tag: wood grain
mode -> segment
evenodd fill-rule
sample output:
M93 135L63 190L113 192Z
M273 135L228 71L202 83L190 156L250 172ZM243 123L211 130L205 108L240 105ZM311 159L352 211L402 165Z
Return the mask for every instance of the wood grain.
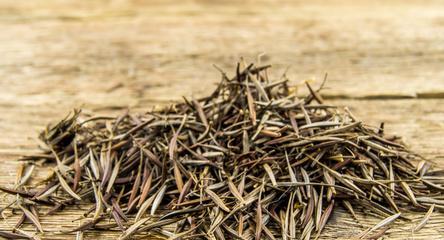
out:
M329 103L350 106L357 116L373 125L385 121L387 131L402 136L410 147L435 162L436 167L444 167L444 153L442 145L444 130L444 71L442 67L444 59L444 5L439 1L353 1L349 0L319 1L260 1L232 2L225 4L214 1L157 2L151 1L67 1L53 0L20 1L0 0L0 113L0 185L7 185L13 182L17 156L37 151L35 139L38 133L47 123L56 121L63 117L74 107L84 107L84 113L98 115L116 115L129 107L132 112L143 112L156 105L163 105L186 96L208 94L219 80L219 74L211 65L216 64L231 73L235 63L241 55L252 61L260 52L266 52L262 62L275 64L271 75L277 79L291 65L287 75L296 84L303 80L316 78L318 84L326 71L330 75L324 95L332 99ZM341 211L334 214L323 235L323 239L348 239L379 220L367 214L359 214L359 224ZM387 234L388 239L443 239L444 215L436 213L424 229L413 235L410 230L415 223L399 222ZM73 207L52 217L42 217L44 229L58 231L77 224L70 222L82 213ZM88 234L87 240L100 236L105 239L114 239L117 233L104 232ZM0 229L9 229L14 219L8 219L8 224L0 220ZM74 238L73 234L46 237L52 239ZM45 175L44 167L37 172L40 177ZM418 222L422 214L411 214Z

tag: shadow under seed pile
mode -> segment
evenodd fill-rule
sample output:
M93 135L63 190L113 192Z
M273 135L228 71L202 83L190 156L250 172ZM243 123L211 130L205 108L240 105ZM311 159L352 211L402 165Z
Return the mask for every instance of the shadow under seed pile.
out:
M223 79L211 95L202 99L185 101L162 110L139 115L126 114L115 118L93 118L81 121L80 113L76 112L41 134L41 139L44 143L45 154L25 157L26 161L14 187L1 187L2 191L18 196L9 206L23 216L13 232L0 232L1 236L16 238L39 238L19 228L26 218L40 231L45 232L38 219L42 204L51 206L50 214L56 211L63 211L64 206L86 202L92 205L79 227L70 231L79 235L92 229L118 229L122 231L120 239L142 234L164 235L171 238L246 239L278 238L287 239L307 239L320 234L338 205L343 205L354 216L353 206L360 205L380 216L384 220L356 237L365 238L383 234L389 224L400 217L404 210L429 211L413 230L418 231L426 222L435 208L443 209L441 193L444 189L439 182L442 171L429 172L430 164L408 150L393 137L384 136L383 128L368 127L346 110L325 104L320 94L307 83L310 94L302 99L291 92L286 79L270 82L266 73L269 66L248 66L242 69L238 66L235 77L231 79L223 73ZM53 173L41 185L24 188L34 169L33 162L43 160L56 163ZM114 218L115 224L108 224L109 217ZM418 160L418 164L413 165L411 160Z

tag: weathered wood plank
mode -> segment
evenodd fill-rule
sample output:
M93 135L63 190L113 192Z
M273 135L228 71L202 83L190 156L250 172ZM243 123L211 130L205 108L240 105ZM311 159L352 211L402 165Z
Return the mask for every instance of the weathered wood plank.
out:
M48 94L57 95L60 100L67 94L82 102L99 102L107 98L125 95L151 97L155 94L168 97L168 91L174 90L178 96L194 92L200 92L217 82L218 74L211 66L212 62L230 70L233 64L241 55L251 59L261 52L269 54L262 60L275 64L275 75L281 74L288 65L292 66L289 76L293 79L322 78L325 72L329 73L329 85L333 87L325 92L335 96L399 96L444 97L444 71L442 67L444 52L442 47L444 22L443 7L441 1L353 1L349 0L319 1L252 2L224 4L211 1L175 2L127 1L20 1L2 0L0 4L0 26L2 30L0 55L0 84L5 96L14 99L16 93L30 95L42 102ZM48 89L47 85L54 86L64 85L68 91L62 92L56 87ZM92 95L98 92L111 92L106 95ZM24 89L21 84L12 84L18 81L28 86Z

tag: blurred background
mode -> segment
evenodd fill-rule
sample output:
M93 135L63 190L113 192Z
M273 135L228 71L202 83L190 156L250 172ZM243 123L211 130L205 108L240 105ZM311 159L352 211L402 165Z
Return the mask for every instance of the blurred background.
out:
M295 82L311 79L322 80L324 73L329 72L328 89L324 94L339 97L429 97L434 94L443 96L444 87L444 6L442 1L360 1L344 0L322 1L154 1L95 0L91 1L43 0L23 1L1 0L0 5L0 45L0 85L2 101L29 101L24 104L86 104L92 106L109 106L117 97L116 106L127 106L178 99L183 95L201 94L220 80L219 73L211 64L215 64L232 74L236 63L242 55L247 62L254 61L259 54L265 53L262 62L274 64L272 74L278 78L289 67L287 76ZM27 96L20 100L16 96Z
M213 67L214 63L232 76L237 62L241 56L248 62L256 61L258 55L265 53L261 58L262 63L273 65L271 76L277 80L285 73L294 85L308 79L318 86L328 72L327 88L323 94L333 104L350 106L357 116L374 125L384 121L388 132L404 136L407 142L414 150L437 162L444 163L444 151L440 145L444 129L444 1L366 0L256 1L155 1L93 0L89 1L43 0L24 1L0 0L0 161L2 165L0 183L8 182L15 173L7 171L17 163L12 160L23 154L36 151L36 135L47 123L57 121L75 107L82 107L87 114L102 115L115 115L129 108L131 112L143 112L156 105L163 105L179 100L184 96L201 96L210 93L220 79L220 73ZM431 232L422 232L427 239L433 239L437 232ZM395 231L402 235L402 228Z

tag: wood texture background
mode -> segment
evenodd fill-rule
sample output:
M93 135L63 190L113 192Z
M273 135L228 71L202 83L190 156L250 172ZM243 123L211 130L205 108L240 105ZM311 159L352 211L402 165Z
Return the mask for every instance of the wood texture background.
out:
M349 0L319 1L250 1L221 3L216 1L86 1L44 0L24 1L0 0L0 185L13 184L18 156L38 151L35 140L38 132L48 123L62 119L73 107L83 107L85 113L97 115L116 115L128 108L133 112L143 112L154 106L167 104L184 96L201 96L210 92L221 77L211 64L216 64L232 75L237 60L243 55L250 62L263 51L267 54L261 61L273 64L272 76L277 78L290 66L287 75L296 84L305 79L315 79L315 84L320 82L325 72L329 74L325 95L334 104L350 107L358 117L374 125L384 121L388 132L403 136L409 146L433 161L437 167L444 168L444 6L442 1L357 1ZM322 239L350 238L379 220L371 216L360 213L358 224L341 210L331 218ZM435 213L432 218L431 223L418 233L411 234L413 223L399 221L384 239L444 239L444 214ZM78 224L71 221L82 212L73 208L50 217L41 217L45 229L59 231ZM118 233L100 232L86 235L86 240L99 236L103 239L114 239ZM14 217L0 222L0 229L9 229L14 223ZM57 235L46 238L71 239L75 235ZM423 214L406 214L418 221ZM39 169L39 175L43 177L45 170Z

